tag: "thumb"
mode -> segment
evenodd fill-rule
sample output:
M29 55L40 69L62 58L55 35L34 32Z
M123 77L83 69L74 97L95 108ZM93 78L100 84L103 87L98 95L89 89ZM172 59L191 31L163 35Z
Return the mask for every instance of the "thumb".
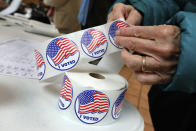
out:
M140 25L142 21L143 17L140 13L140 12L135 9L133 9L129 14L127 18L126 17L126 22L131 25Z

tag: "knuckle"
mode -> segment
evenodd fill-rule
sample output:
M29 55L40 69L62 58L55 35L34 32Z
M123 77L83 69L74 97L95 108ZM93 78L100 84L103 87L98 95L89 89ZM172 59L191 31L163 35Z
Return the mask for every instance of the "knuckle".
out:
M161 31L160 32L163 37L167 37L168 35L168 28L161 28Z
M161 53L164 58L170 58L173 54L175 51L174 45L173 47L172 44L165 44L164 47L161 48Z
M173 67L171 63L170 62L167 62L163 63L163 69L168 70L169 70Z
M133 70L135 71L139 71L140 70L136 68L138 68L138 64L136 62L132 62L131 59L128 64L128 67Z
M165 37L172 36L170 37L174 36L176 37L176 34L179 34L180 30L177 26L169 25L163 25L165 26L161 26L160 31L163 37L164 35Z
M162 66L162 63L159 61L158 61L152 65L152 70L156 70L157 71L161 70Z
M159 71L166 72L170 72L172 69L173 71L173 69L175 65L171 62L164 62L162 65L161 70Z
M128 43L127 48L133 51L137 51L136 46L132 40L129 40Z
M177 61L175 60L169 61L161 59L160 60L155 62L155 63L151 65L151 70L154 70L160 72L171 72L177 65Z
M175 26L172 26L172 32L171 32L173 37L179 37L180 36L180 32L181 32L179 27Z
M168 26L166 29L165 33L169 35L174 35L175 31L174 27L172 26Z
M129 11L133 11L135 8L134 7L130 5L126 5L126 6Z

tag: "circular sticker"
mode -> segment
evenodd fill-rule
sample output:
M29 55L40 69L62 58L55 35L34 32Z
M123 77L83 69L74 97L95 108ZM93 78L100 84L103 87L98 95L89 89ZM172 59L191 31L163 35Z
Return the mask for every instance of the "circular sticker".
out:
M67 76L65 75L64 77L63 86L60 92L59 103L59 108L63 110L67 109L71 104L72 103L73 93L73 88L71 82Z
M39 51L36 50L34 51L36 60L36 65L38 72L38 74L37 75L39 80L41 80L43 77L44 76L46 67L43 57L39 52Z
M104 33L95 29L90 29L85 32L84 33L82 36L81 40L81 44L82 48L85 53L86 54L91 57L95 58L99 58L103 56L105 53L107 49L108 45L107 39L106 38L104 34L102 34Z
M110 25L108 36L109 35L110 42L116 47L120 49L121 49L123 48L115 44L114 39L116 35L116 31L119 29L129 27L129 26L126 22L119 20L115 21Z
M49 44L46 51L46 57L48 61L49 64L54 68L58 70L63 71L71 69L75 66L76 66L77 62L78 62L80 57L80 53L78 48L76 44L72 41L67 38L57 38L53 40L52 40Z
M112 110L112 115L113 119L118 119L120 115L120 111L121 112L124 101L125 91L126 93L127 89L123 91L117 99L114 104Z
M108 113L110 104L109 99L104 93L94 90L88 90L84 91L77 96L75 103L75 112L80 121L87 124L94 124L99 122L104 119L107 114Z

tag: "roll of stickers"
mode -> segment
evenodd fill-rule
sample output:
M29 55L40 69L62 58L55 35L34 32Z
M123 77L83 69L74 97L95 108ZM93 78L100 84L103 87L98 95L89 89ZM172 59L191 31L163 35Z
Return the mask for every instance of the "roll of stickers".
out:
M41 60L37 60L38 67L39 71L39 79L46 79L51 77L66 72L64 71L68 71L81 70L79 71L87 70L104 70L103 63L101 67L101 69L97 68L100 66L93 67L89 67L89 62L103 57L104 58L107 56L113 56L111 55L117 52L120 52L121 48L121 47L117 46L114 42L115 33L117 29L128 27L127 23L121 20L118 20L111 23L99 26L84 30L76 32L62 36L49 40L44 43L40 44L40 46L35 48L39 51ZM115 65L116 62L118 66L113 68L114 72L118 72L119 71L115 71L116 69L120 71L118 67L122 67L123 64L120 59L114 59L116 60L112 62L114 63L108 63L111 65ZM107 60L107 58L104 62L104 64ZM109 61L110 57L108 57ZM111 69L110 67L110 71L111 73Z
M114 43L115 32L119 29L128 27L127 23L121 20L118 20L111 23L76 32L52 39L40 44L32 44L36 50L32 48L26 48L25 53L21 53L19 46L15 46L22 41L20 40L16 43L14 39L15 44L1 46L3 52L0 55L4 56L5 49L11 49L15 45L13 50L17 49L19 53L15 63L13 63L13 57L5 57L5 60L8 61L9 71L2 69L5 65L0 66L0 71L3 74L18 76L26 78L34 78L48 82L54 83L57 85L62 82L63 83L61 91L60 90L59 104L58 104L63 116L67 119L86 124L99 125L106 125L114 122L119 118L124 99L124 95L128 86L126 81L124 78L117 74L120 70L123 64L120 58L121 47L120 47ZM90 62L102 58L100 62L95 65L89 64ZM10 68L17 62L19 58L23 61L16 67ZM21 59L20 55L23 55L25 59ZM25 56L29 56L27 61ZM27 41L22 42L26 45ZM6 63L3 60L2 64ZM64 77L65 71L66 75ZM2 47L6 46L6 48Z
M106 125L115 122L120 116L121 109L123 105L124 97L126 91L128 86L126 80L118 74L111 73L113 72L118 73L123 64L120 58L121 47L117 46L114 42L115 33L118 29L128 27L127 23L121 20L118 20L111 23L76 32L52 39L46 42L41 45L36 49L40 52L37 58L36 56L37 63L37 67L39 70L39 79L47 80L54 76L60 76L66 72L66 74L63 79L62 89L60 90L59 104L58 104L63 116L68 119L77 122L86 124L99 125ZM90 65L89 62L93 61L103 57L103 58L98 65Z
M60 92L59 103L59 107L63 116L68 119L74 121L81 123L87 124L100 125L106 125L114 122L119 118L121 110L124 100L124 95L127 89L127 83L125 79L119 75L118 74L100 73L83 73L73 72L69 72L64 76L63 81L62 88Z

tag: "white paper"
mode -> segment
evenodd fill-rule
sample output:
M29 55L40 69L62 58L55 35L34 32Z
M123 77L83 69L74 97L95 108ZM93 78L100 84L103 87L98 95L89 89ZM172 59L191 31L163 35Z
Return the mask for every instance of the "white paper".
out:
M1 43L0 50L0 74L3 75L7 75L19 77L28 78L38 79L37 75L36 62L34 53L34 49L30 46L27 45L34 42L31 41L22 39L13 39Z
M15 10L16 12L19 7L22 1L23 0L13 0L9 6L5 9L0 12L1 15L8 15L15 12Z

